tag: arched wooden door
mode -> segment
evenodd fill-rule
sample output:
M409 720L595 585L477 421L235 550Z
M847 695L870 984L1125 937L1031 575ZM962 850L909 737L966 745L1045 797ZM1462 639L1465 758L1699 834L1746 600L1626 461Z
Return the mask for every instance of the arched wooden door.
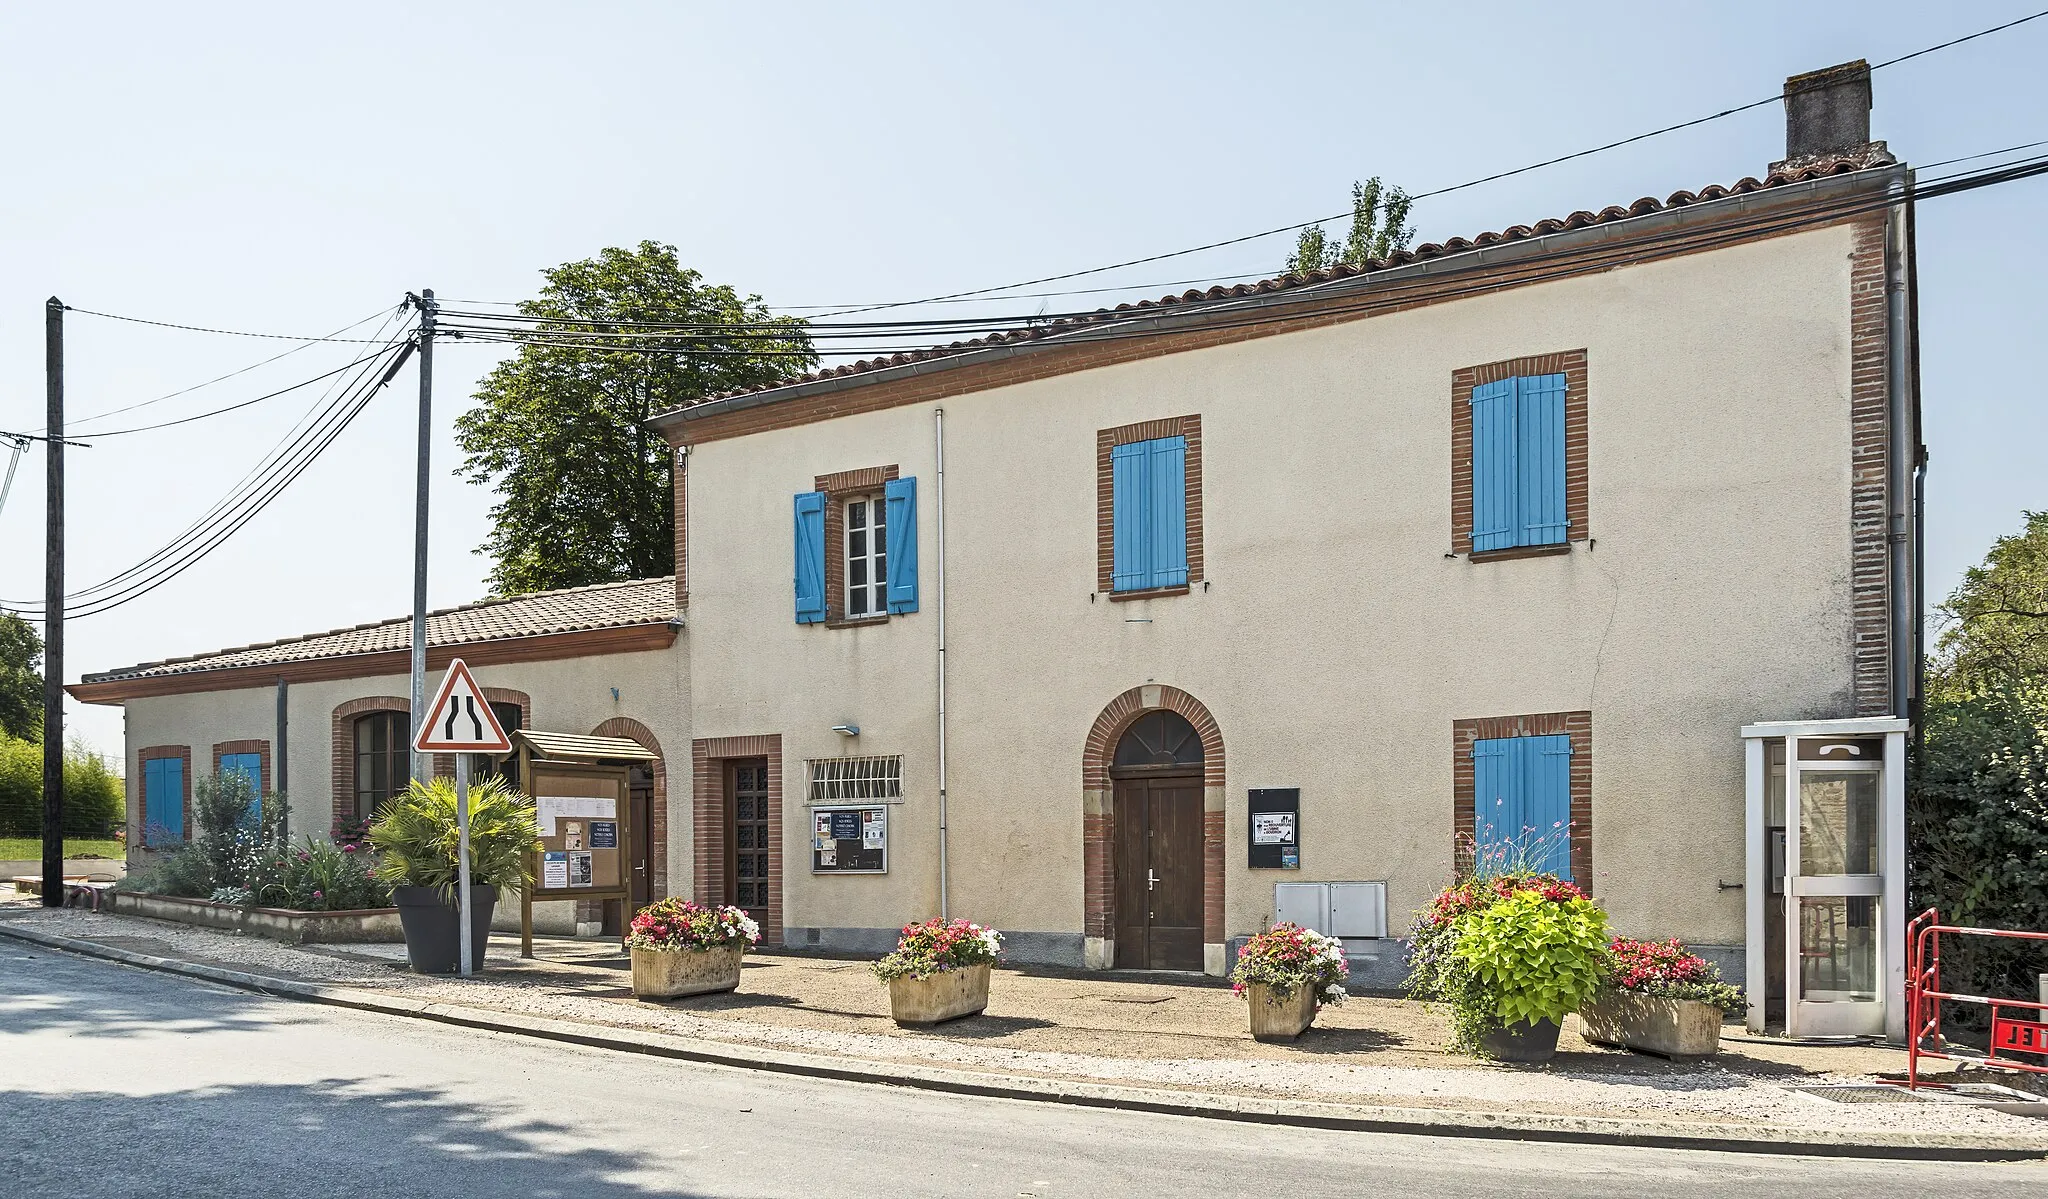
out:
M1204 761L1201 740L1187 720L1172 711L1157 710L1139 717L1120 739L1111 764L1115 852L1115 966L1123 968L1201 971L1204 967Z

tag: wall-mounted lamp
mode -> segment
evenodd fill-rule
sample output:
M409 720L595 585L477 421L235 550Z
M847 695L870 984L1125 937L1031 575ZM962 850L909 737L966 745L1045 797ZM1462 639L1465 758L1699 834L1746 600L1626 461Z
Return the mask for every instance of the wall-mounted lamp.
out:
M849 724L839 724L832 727L831 731L849 737L856 737L860 735L860 729L857 725Z

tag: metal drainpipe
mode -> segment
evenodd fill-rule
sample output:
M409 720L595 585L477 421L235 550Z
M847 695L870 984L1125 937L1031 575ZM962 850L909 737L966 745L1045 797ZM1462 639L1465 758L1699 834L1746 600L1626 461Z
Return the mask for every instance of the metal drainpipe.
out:
M1905 205L1910 196L1910 175L1904 171L1890 186L1894 202L1888 211L1886 227L1886 299L1889 421L1888 452L1888 556L1890 604L1889 623L1892 716L1908 716L1913 676L1913 645L1911 542L1913 476L1916 440L1911 436L1910 331L1906 260L1909 233Z
M935 509L935 593L937 624L937 665L936 687L938 810L938 876L941 919L950 919L948 879L947 688L946 650L947 646L945 594L945 470L942 408L934 409L936 466Z

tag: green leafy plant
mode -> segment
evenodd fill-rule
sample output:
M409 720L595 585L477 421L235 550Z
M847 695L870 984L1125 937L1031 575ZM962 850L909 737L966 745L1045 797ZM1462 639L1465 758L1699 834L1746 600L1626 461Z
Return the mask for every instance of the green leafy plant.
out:
M1593 960L1604 964L1605 918L1578 887L1549 874L1523 873L1464 877L1438 894L1418 915L1410 940L1410 973L1405 987L1411 997L1449 1009L1452 1048L1484 1056L1486 1036L1512 1022L1503 1010L1502 993L1515 979L1497 970L1489 974L1472 955L1460 950L1484 913L1519 897L1525 909L1546 906L1586 911L1598 920L1600 932L1593 945Z
M253 858L244 866L246 903L298 911L354 911L391 906L390 885L376 875L375 855L357 847L307 839L298 848L282 844L252 847Z
M428 782L417 780L381 808L369 832L369 840L379 856L376 876L390 885L433 887L450 900L457 884L459 837L456 785L444 776ZM469 788L471 884L523 888L531 883L530 856L540 849L534 806L500 780L493 776Z
M1597 991L1606 973L1608 934L1605 912L1583 896L1554 901L1535 891L1519 891L1459 918L1454 955L1469 968L1491 997L1497 1017L1504 1026L1558 1019L1577 1008Z
M950 921L935 919L904 926L896 950L875 962L872 967L876 976L886 982L899 978L927 978L933 975L1000 960L1001 938L995 930L961 919Z

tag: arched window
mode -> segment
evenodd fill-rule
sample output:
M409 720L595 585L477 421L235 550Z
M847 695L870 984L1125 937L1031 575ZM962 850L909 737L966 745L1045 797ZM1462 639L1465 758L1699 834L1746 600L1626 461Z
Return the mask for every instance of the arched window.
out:
M410 714L403 710L376 711L359 717L353 723L353 748L355 764L355 810L358 820L371 819L380 805L405 789L410 780Z
M1169 710L1155 710L1140 717L1123 735L1117 746L1112 764L1113 768L1198 769L1204 764L1204 752L1200 737L1185 718Z

